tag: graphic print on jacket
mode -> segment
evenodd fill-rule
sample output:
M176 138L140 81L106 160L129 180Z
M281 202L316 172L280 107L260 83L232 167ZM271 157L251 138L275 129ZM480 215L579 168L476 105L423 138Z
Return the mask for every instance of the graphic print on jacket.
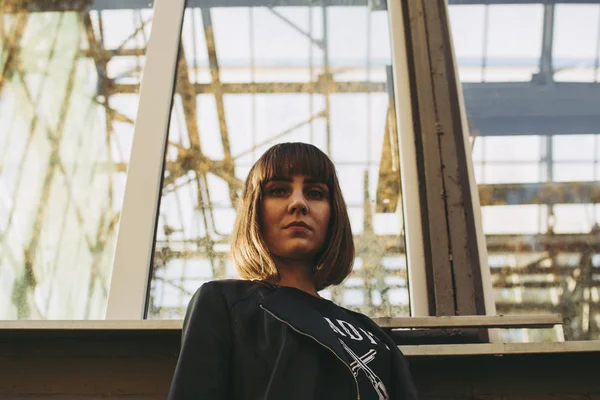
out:
M302 292L305 296L307 301L325 320L336 335L347 355L347 360L357 381L361 400L391 400L386 387L389 387L391 376L391 349L372 333L347 311L328 300L320 298Z
M327 317L324 317L332 329L336 334L343 348L352 360L350 366L354 375L357 379L359 383L361 398L366 399L389 400L390 398L387 392L384 381L378 376L377 372L381 371L382 375L386 376L385 372L389 371L390 367L390 350L387 345L378 341L378 339L371 333L359 326L355 326L349 322L344 320L338 319L333 320ZM365 378L372 386L373 392L368 391L364 382Z

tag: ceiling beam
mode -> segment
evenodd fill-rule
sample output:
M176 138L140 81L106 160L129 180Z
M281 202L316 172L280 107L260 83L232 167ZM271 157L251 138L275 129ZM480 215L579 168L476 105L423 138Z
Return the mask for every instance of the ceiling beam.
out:
M382 82L332 82L330 88L326 87L319 79L315 82L289 82L245 83L220 83L220 92L224 94L280 94L284 93L313 94L324 94L328 91L332 93L362 93L387 92L386 83ZM139 85L135 84L116 84L114 87L114 93L139 93ZM210 83L197 83L193 85L197 94L210 94L214 92L215 86Z
M600 182L544 182L540 183L530 183L486 184L478 185L479 193L481 204L489 206L496 205L552 204L585 204L600 203Z
M78 11L101 10L134 9L150 9L153 5L152 0L72 0L68 1L62 0L25 0L18 2L12 2L3 6L3 10L6 14L21 11L37 12L44 11ZM329 6L369 6L369 0L323 0L312 3L306 0L188 0L187 6L204 8L211 7L273 7L306 6L310 4L314 6L324 5ZM471 0L448 0L450 5L472 5L495 4L515 5L530 4L600 4L599 0Z
M464 83L463 87L466 109L473 130L477 131L477 136L587 134L600 133L600 83L556 83L545 85L528 82L502 82L500 83ZM222 83L220 87L221 94L237 94L318 93L323 94L330 90L334 93L363 93L386 92L386 82L331 82L331 88L326 87L320 81L312 82ZM130 84L115 84L114 91L118 93L138 93L138 85ZM198 83L194 85L197 94L214 93L214 85Z
M486 235L486 240L488 253L520 253L552 251L553 252L580 252L591 251L596 252L600 251L600 234L596 233L591 233L587 234L506 234Z
M600 83L554 83L550 85L544 85L528 82L510 83L502 82L500 83L463 83L463 87L466 110L473 129L481 136L512 135L584 134L600 133Z

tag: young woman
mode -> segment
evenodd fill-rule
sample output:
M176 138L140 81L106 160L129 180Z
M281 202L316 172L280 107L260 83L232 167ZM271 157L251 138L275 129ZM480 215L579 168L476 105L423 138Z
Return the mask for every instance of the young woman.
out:
M417 395L405 360L393 341L368 317L345 309L319 296L319 291L331 285L338 285L351 273L354 254L354 245L347 211L333 164L325 154L310 144L286 143L273 146L253 166L245 183L241 206L238 212L232 240L232 257L243 280L212 281L203 285L192 298L185 316L181 349L169 396L169 400L223 400L227 399L272 400L334 400L369 399L379 400L416 399Z

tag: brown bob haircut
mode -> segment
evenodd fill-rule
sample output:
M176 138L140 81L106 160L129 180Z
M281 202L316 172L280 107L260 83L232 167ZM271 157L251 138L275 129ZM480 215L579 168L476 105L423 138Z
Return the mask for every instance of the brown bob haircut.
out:
M313 145L302 143L281 143L270 148L258 159L251 169L244 185L241 204L238 209L232 240L232 258L241 277L247 279L276 281L280 278L275 264L262 238L260 223L260 203L262 199L263 185L274 176L286 177L296 175L309 176L327 185L329 189L331 212L326 241L324 247L318 255L314 267L314 282L317 290L321 290L331 285L338 285L351 273L354 259L354 243L349 219L334 165L327 155Z

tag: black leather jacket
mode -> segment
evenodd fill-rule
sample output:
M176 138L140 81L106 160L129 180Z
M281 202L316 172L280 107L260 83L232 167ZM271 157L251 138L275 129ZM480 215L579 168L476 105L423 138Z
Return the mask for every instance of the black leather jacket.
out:
M300 298L296 289L277 286L262 281L226 280L206 283L196 293L190 302L184 322L181 350L169 394L169 400L227 400L231 399L266 400L350 400L359 398L356 381L345 359L344 351L335 334L320 315ZM351 313L392 349L392 380L388 392L393 400L409 400L418 399L405 359L392 340L372 321L362 314Z

